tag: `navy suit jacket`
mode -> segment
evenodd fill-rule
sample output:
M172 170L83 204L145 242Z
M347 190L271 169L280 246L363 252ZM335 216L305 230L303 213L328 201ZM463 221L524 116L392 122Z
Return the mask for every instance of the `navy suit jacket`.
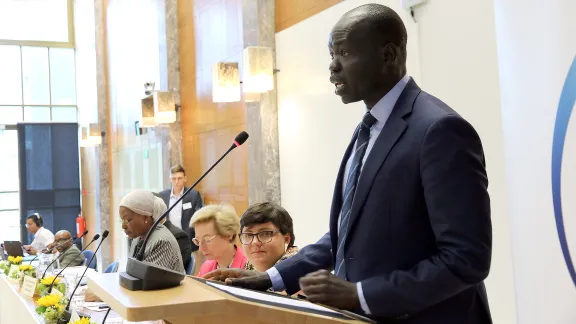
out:
M479 136L471 125L443 102L420 89L411 78L405 88L367 158L361 173L352 206L344 254L347 278L351 282L361 282L364 296L373 318L380 323L441 324L479 324L492 323L483 281L490 269L492 236L487 178L483 150ZM356 132L344 155L335 185L330 218L330 230L316 243L303 248L300 253L276 266L290 295L299 290L298 278L320 269L333 269L337 243L338 220L342 202L342 185L345 166L355 142Z
M203 202L202 198L200 194L196 189L192 189L190 193L183 198L182 202L182 206L187 203L191 203L191 208L187 209L182 209L181 226L182 230L188 234L190 242L195 235L194 229L189 226L190 221L194 213L199 209L203 207ZM172 189L167 189L158 193L158 194L163 200L168 208L170 207L170 197ZM193 252L198 250L198 246L191 244L192 253ZM182 191L186 191L189 188L185 187ZM167 218L169 219L169 214Z

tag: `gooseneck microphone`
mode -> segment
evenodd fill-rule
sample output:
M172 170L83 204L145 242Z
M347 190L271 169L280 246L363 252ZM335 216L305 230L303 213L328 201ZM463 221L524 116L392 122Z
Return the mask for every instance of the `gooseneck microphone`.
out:
M82 279L85 275L90 264L95 257L97 252L102 244L109 234L109 230L105 230L102 234L102 238L99 243L97 247L94 251L94 253L88 262L83 273L78 280L78 281L71 294L65 309L64 312L62 320L58 323L69 323L72 314L69 310L71 302L76 291L79 286L80 286ZM90 317L88 316L84 316L85 314L80 315L79 313L79 316L86 317Z
M89 247L92 243L100 238L100 234L96 234L87 246L80 251L68 264L64 266L61 270L54 278L49 287L48 291L51 292L51 290L53 286L55 281L62 273L73 261L73 260ZM43 278L46 272L45 272L43 276L41 277Z
M132 291L139 290L146 290L163 289L177 286L184 278L185 274L160 266L143 261L146 245L156 227L169 215L170 211L182 201L185 196L189 194L191 190L195 188L201 180L202 180L234 149L245 143L249 136L247 132L243 131L237 135L229 149L188 189L154 222L145 237L140 248L135 250L135 254L128 257L126 268L126 272L119 273L120 284L122 287Z
M153 231L157 227L176 205L178 205L189 192L196 187L201 180L202 180L234 149L240 146L247 140L249 136L247 132L243 131L237 135L231 146L198 180L180 196L180 198L173 203L153 224L149 230L139 250L136 252L135 257L137 260L142 261L146 245Z
M75 292L80 285L82 278L85 276L86 272L100 247L109 234L109 230L105 230L102 235L102 238L90 259L87 263L86 267L83 273L79 279L74 289L70 295L70 298L66 307L65 310L68 311L70 306L70 303Z
M67 243L71 240L72 240L73 244L77 243L80 240L88 233L88 230L85 230L80 237L78 237L74 239L71 238L57 245L53 248L52 249L59 247ZM48 265L42 277L43 279L46 273L46 272L54 262L60 258L57 257ZM37 256L29 263L31 264L38 256Z

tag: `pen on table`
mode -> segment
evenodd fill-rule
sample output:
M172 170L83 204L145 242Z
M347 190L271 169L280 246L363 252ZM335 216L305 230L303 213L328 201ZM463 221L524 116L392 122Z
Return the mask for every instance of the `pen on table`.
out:
M111 308L107 305L101 305L97 308L102 309Z

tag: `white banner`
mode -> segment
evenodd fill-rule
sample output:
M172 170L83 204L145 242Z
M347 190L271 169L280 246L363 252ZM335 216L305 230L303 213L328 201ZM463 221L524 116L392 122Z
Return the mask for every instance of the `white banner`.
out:
M504 139L505 143L507 181L510 203L510 214L518 323L523 324L576 324L576 228L576 119L572 113L576 98L576 0L495 0L496 29L498 48Z

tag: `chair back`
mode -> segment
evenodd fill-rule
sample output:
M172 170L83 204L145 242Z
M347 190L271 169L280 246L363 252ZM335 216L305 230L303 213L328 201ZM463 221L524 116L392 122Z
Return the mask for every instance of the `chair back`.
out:
M193 274L195 267L195 260L194 256L192 256L190 261L186 270L186 274L189 275L193 275L194 273Z
M86 250L82 252L86 260L85 262L87 263L94 255L94 252L89 250ZM97 261L95 256L92 260L92 261L88 266L88 267L93 269L96 270L97 265Z
M119 262L113 262L105 269L104 273L113 273L118 271Z

